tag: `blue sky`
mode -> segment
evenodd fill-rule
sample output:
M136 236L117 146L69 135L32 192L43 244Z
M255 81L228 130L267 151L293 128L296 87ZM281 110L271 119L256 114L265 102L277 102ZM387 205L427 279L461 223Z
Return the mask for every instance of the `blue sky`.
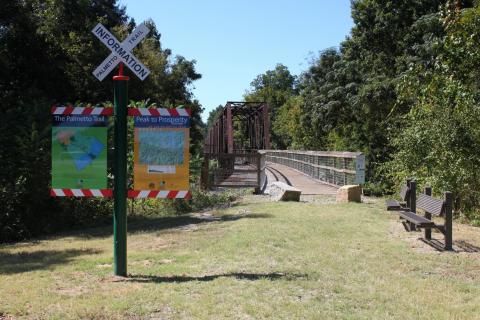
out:
M352 24L350 13L350 0L337 0L333 1L321 0L244 0L240 1L218 0L120 0L119 4L127 6L127 14L135 19L138 24L149 18L153 19L161 35L162 47L171 49L174 55L181 55L190 60L195 59L197 72L202 73L202 78L194 83L193 92L205 109L203 118L206 119L209 111L218 105L233 100L241 101L252 80L258 75L274 68L278 62L287 66L292 74L299 74L308 68L308 61L322 50L338 45L349 34Z

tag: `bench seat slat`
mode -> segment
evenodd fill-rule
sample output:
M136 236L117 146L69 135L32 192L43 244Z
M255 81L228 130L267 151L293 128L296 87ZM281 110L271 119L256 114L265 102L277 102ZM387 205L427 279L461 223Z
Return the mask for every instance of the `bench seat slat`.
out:
M386 199L386 203L387 211L396 211L402 209L402 207L406 204L404 203L400 203L399 201L391 199L387 200Z
M399 211L399 215L406 220L415 224L416 226L421 227L435 227L435 223L432 221L425 218L426 217L419 216L412 212L406 211Z
M407 184L403 185L402 186L399 193L400 198L402 202L395 200L392 199L386 200L386 203L387 211L392 211L405 210L406 204L405 202L409 196L410 192L410 189Z
M443 212L444 205L444 201L443 200L434 198L430 196L424 194L420 194L418 197L416 204L418 209L421 209L432 214L437 215L441 215Z

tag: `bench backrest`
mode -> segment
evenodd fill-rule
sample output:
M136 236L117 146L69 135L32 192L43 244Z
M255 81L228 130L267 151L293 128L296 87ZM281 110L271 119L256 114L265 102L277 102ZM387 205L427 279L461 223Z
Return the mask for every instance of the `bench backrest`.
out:
M409 196L410 190L410 188L406 185L402 185L401 189L400 190L400 196L402 200L402 201L406 201Z
M421 193L420 195L419 193L416 203L416 207L432 214L437 215L443 215L444 207L445 203L444 200L434 198L425 194Z

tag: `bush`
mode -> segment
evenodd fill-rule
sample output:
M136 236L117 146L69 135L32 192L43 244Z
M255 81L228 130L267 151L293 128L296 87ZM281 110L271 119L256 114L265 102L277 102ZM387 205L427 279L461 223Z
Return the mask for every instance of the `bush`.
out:
M198 211L217 206L229 204L234 201L244 193L240 190L210 191L201 190L198 186L192 186L190 190L192 194L192 199L188 200L182 199L141 199L129 200L129 211L130 215L175 215Z
M480 98L478 59L480 55L480 7L464 11L459 19L452 20L447 27L447 34L440 47L434 68L429 69L420 65L413 66L405 76L399 87L400 95L412 101L413 107L404 120L403 130L392 140L396 150L391 161L386 164L384 168L398 185L408 177L417 179L420 186L429 185L433 187L433 191L439 195L444 191L450 191L454 194L456 214L474 220L479 220L478 211L480 207L480 175L478 171L480 164L480 110L479 106Z

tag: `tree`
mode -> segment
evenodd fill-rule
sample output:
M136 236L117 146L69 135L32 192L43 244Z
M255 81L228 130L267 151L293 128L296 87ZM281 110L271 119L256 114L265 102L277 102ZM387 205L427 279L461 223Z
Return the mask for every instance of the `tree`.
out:
M222 113L224 106L222 105L218 105L216 108L210 111L207 119L206 126L206 133L212 127L217 117Z
M447 190L453 192L457 210L472 219L478 220L480 176L476 173L480 163L478 156L480 149L480 111L478 107L480 100L479 66L480 50L480 6L470 9L464 9L461 13L447 12L445 17L446 33L436 49L435 63L430 66L420 63L412 64L411 69L405 74L399 87L399 91L404 99L412 102L413 106L407 115L403 130L393 141L396 151L391 161L386 164L385 168L397 182L405 178L413 176L421 182L431 185L437 193Z
M2 116L0 120L0 142L3 146L0 158L0 241L19 239L80 224L108 211L109 202L100 200L86 201L52 200L49 196L50 170L50 106L54 103L83 102L100 103L112 99L112 81L99 82L92 74L92 70L110 53L91 33L91 29L100 21L121 40L135 27L135 22L128 18L124 8L118 6L115 0L82 1L64 0L14 0L5 2L0 9L0 96L2 100ZM191 150L195 155L201 152L203 125L200 116L203 107L194 99L190 89L191 83L201 77L195 70L195 61L190 61L180 56L172 57L172 51L161 47L160 34L151 20L148 25L152 31L134 52L153 72L143 83L132 76L130 82L130 98L140 100L149 99L158 106L169 107L185 106L192 109ZM81 214L85 219L78 219Z
M292 96L279 108L276 120L273 124L272 130L278 135L279 139L285 143L289 148L296 149L300 148L304 142L298 139L302 137L302 128L300 124L301 110L301 105L303 102L300 96Z
M321 53L319 57L302 76L299 86L303 102L301 106L300 126L303 130L303 147L309 149L340 149L364 152L367 158L367 179L372 182L385 184L384 174L377 170L381 164L389 160L393 149L390 138L401 129L402 118L410 109L409 102L398 99L397 86L403 73L407 71L412 60L421 60L424 64L432 63L432 53L430 49L435 46L435 38L442 34L443 30L438 18L440 7L445 1L436 0L422 1L407 0L403 1L383 0L354 0L352 4L352 16L354 23L350 36L340 46L340 50L327 50Z
M288 146L286 141L282 140L278 133L275 130L275 124L280 107L292 96L296 94L296 77L291 74L286 66L281 64L277 64L275 69L266 72L257 76L251 83L252 90L244 95L247 102L264 102L268 103L270 119L272 124L271 137L271 144L273 148L283 149Z

